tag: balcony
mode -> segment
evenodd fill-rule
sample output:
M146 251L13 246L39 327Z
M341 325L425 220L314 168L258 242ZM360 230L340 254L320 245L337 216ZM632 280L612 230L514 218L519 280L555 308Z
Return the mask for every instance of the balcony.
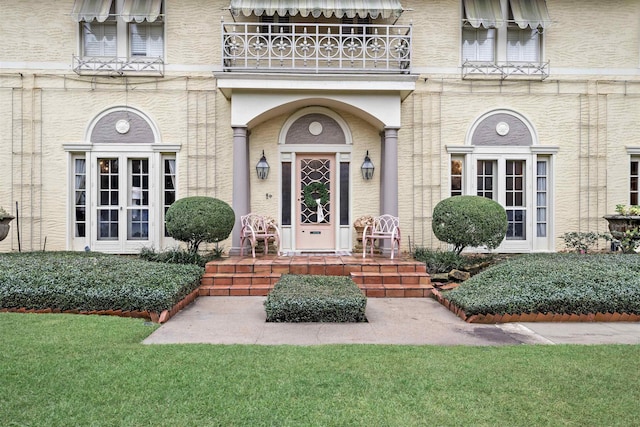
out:
M223 71L264 72L328 73L367 73L406 74L410 73L411 59L411 41L412 29L410 25L359 25L296 23L277 24L255 23L222 23Z
M152 76L164 76L164 60L159 57L133 57L129 58L113 57L81 57L73 55L73 71L80 75L96 75L115 76L119 75Z
M539 63L518 62L498 63L482 63L466 61L462 64L462 78L467 79L498 78L503 79L544 80L549 76L549 62Z

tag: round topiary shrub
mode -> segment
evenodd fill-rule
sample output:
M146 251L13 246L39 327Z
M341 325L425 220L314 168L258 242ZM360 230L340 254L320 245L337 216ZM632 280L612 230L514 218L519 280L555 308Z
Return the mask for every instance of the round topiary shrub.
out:
M189 253L197 253L199 245L204 242L218 242L227 238L233 229L235 221L235 214L232 208L225 202L215 198L199 196L181 198L170 206L166 214L166 225L168 233L174 238L187 243Z
M506 211L500 204L488 198L477 196L453 196L438 203L434 209L432 227L435 236L440 240L454 245L454 251L458 254L466 247L486 246L490 249L496 248L504 240L508 225Z

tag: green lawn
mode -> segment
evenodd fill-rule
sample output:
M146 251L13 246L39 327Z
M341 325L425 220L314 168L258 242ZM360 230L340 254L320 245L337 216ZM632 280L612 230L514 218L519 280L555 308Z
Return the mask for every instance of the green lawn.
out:
M157 327L136 319L93 316L0 313L0 426L15 425L132 425L223 426L304 425L410 426L415 425L498 425L521 426L544 425L637 425L640 414L640 346L554 346L444 347L347 345L308 347L278 346L142 345L141 341Z

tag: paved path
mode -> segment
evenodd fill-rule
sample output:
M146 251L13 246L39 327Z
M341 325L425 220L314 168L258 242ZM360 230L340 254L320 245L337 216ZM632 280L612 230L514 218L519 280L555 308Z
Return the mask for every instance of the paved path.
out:
M195 302L172 318L144 340L145 344L191 343L276 345L365 344L450 345L478 345L551 344L598 344L603 343L640 344L640 322L616 323L511 323L495 325L467 324L458 318L434 300L429 298L368 298L367 303L367 323L267 323L263 303L266 297L199 297Z

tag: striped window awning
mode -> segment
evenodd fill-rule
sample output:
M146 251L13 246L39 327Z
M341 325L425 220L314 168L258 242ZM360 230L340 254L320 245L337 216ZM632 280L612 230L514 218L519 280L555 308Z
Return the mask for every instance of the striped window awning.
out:
M78 22L91 22L95 20L102 23L108 19L112 4L112 0L75 0L71 16Z
M540 28L547 28L551 22L545 0L509 0L515 23L522 29L524 29L528 27L533 29Z
M233 16L243 15L248 16L252 15L260 16L264 14L268 16L276 15L281 16L287 15L291 16L300 15L305 18L310 15L316 18L321 16L328 17L334 16L338 18L370 17L374 19L379 18L399 17L403 11L402 4L397 0L280 0L232 0L229 8Z
M161 16L162 0L124 0L120 15L125 22L144 22L142 21L154 22ZM112 7L113 0L76 0L72 12L72 17L78 22L90 22L95 20L99 22L103 22L109 18L109 14Z
M486 28L500 28L506 21L507 17L503 15L500 0L464 0L464 18L467 23L475 28L483 27ZM548 27L551 22L545 0L509 0L509 4L512 16L513 22L518 25L521 29L532 28L532 29Z
M502 26L504 22L503 16L500 3L500 0L464 0L464 9L465 19L472 27L477 28L481 27L488 28L497 28Z
M157 20L161 13L162 0L125 0L123 6L122 15L124 22L137 22L139 23L144 21L153 22Z

